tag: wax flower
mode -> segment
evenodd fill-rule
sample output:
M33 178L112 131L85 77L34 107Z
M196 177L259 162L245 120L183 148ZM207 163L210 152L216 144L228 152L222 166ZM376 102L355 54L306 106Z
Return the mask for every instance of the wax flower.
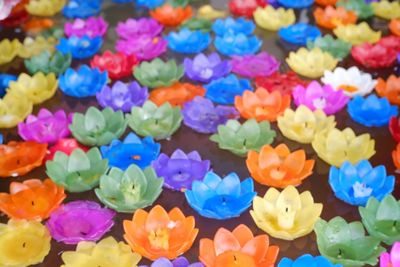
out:
M233 56L231 62L232 68L232 72L248 78L254 78L260 76L268 76L274 73L279 69L280 63L275 57L265 52L262 52L256 55L246 55L241 57L237 56Z
M0 224L0 247L2 248L2 252L0 256L0 266L29 266L42 263L45 257L49 254L51 238L49 233L45 226L37 221L16 220L10 219L7 224Z
M145 34L143 35L139 35L130 39L124 40L125 39L118 40L115 47L117 51L121 53L125 53L126 55L130 55L134 54L139 60L143 61L147 60L151 60L159 56L167 51L168 42L164 39L160 37L155 37Z
M290 71L285 73L276 72L269 76L263 77L265 76L260 76L255 78L255 83L258 88L262 88L270 92L279 91L283 95L287 94L291 95L294 88L298 85L307 86L307 82L299 78L294 71Z
M151 18L143 17L144 18L135 19L129 18L124 22L120 22L117 24L116 31L119 37L123 39L128 39L137 38L138 36L145 35L149 36L154 37L158 36L163 30L163 26L155 20Z
M214 9L211 5L207 4L200 7L199 8L197 11L197 17L200 18L210 20L214 20L219 18L223 18L227 16L227 12L224 10L220 10Z
M96 146L109 144L114 139L118 139L125 131L127 124L122 111L114 111L110 108L106 108L101 111L91 105L85 114L79 113L74 113L72 122L69 127L74 137L81 143L85 145Z
M52 112L44 108L41 108L37 116L30 114L26 119L25 123L22 122L18 124L18 133L21 137L23 139L27 141L34 141L40 143L54 143L61 139L69 136L70 134L68 127L72 120L72 116L70 114L68 117L64 110L59 110L53 114Z
M254 236L251 230L243 224L241 224L232 231L222 228L218 229L213 239L203 238L200 241L199 256L200 261L205 264L205 266L251 266L274 266L276 260L278 256L279 250L279 246L270 246L268 235L263 234L263 235Z
M69 0L68 2L63 9L62 12L65 17L70 19L75 18L79 18L83 19L100 14L102 1L100 0L85 1L73 0Z
M380 0L382 1L370 3L373 9L375 15L381 18L389 20L393 19L397 19L400 18L400 3L396 2L390 2L386 0Z
M24 61L25 66L29 72L32 75L38 72L42 72L45 74L53 73L57 75L64 73L71 64L72 60L71 54L64 54L58 51L52 54L48 51L44 51L40 54L32 57Z
M184 124L197 132L207 134L216 133L218 125L224 124L230 119L236 119L240 116L233 106L232 107L219 105L215 106L211 101L207 99L202 97L196 96L193 100L185 103L182 110L183 120Z
M335 128L330 130L317 133L312 143L312 146L320 158L329 164L334 166L339 167L346 161L354 164L364 159L368 159L375 154L375 140L373 140L369 134L362 134L357 137L351 128L348 128L341 130Z
M103 41L101 37L99 36L92 38L86 35L81 37L73 36L67 39L65 38L61 38L59 43L56 47L59 51L65 54L70 52L74 59L85 59L90 58L96 54L100 49L102 45Z
M18 39L15 39L11 41L8 39L4 39L0 41L0 65L6 64L12 61L17 56L21 46L21 44Z
M354 66L348 69L345 69L341 67L336 68L334 71L325 71L324 75L320 80L326 85L331 85L334 90L342 90L345 95L352 97L357 95L364 96L370 93L374 88L377 82L372 78L371 74L360 71L357 67Z
M47 221L46 225L52 237L59 242L62 242L66 244L77 244L81 241L96 241L102 238L103 235L111 229L114 224L113 219L115 212L106 208L102 208L98 203L90 201L73 201L61 206L51 214L50 219Z
M308 49L312 49L316 47L318 47L323 51L330 53L333 56L339 60L341 60L345 58L349 54L352 47L352 45L339 39L335 39L329 34L326 35L322 37L319 37L312 41L310 40L307 41L307 47Z
M221 104L233 104L234 102L235 96L239 96L243 94L247 90L252 91L253 89L251 86L250 81L246 79L240 79L232 74L226 77L214 80L210 83L204 86L206 89L206 97L216 103Z
M303 105L308 107L312 111L318 110L322 110L326 115L331 115L341 110L348 103L349 97L345 95L342 90L334 90L334 88L328 84L323 86L316 81L312 81L309 85L305 87L301 85L296 86L292 93L294 101L297 107Z
M398 36L393 35L389 35L381 38L376 45L384 46L385 47L389 49L395 50L396 52L400 53L400 37Z
M204 50L207 49L211 42L211 35L208 33L204 33L198 30L196 31L192 31L187 28L183 28L178 32L171 32L165 37L168 42L168 47L172 50L179 53L189 54L194 53L199 53Z
M396 77L394 74L390 75L386 81L382 78L378 78L377 83L375 88L378 95L382 97L386 97L389 101L389 102L393 104L400 105L400 77Z
M151 164L150 163L158 157L161 147L159 143L155 143L151 137L146 137L142 140L137 136L133 133L129 133L122 142L116 139L112 141L109 146L104 146L100 147L103 158L108 159L109 165L112 167L116 167L122 170L126 169L132 164L136 165L143 169Z
M0 98L2 98L6 95L6 91L9 87L9 83L12 81L15 81L19 78L15 75L10 74L2 73L0 75Z
M0 193L0 210L9 217L15 219L41 220L48 218L53 211L62 203L66 196L63 188L57 185L49 179L43 181L36 179L28 179L21 183L17 182L11 182L10 187L10 193Z
M286 8L288 8L301 9L306 8L310 6L314 3L314 0L278 0L278 3Z
M0 14L0 20L4 20L5 19L9 16L13 9L20 1L21 0L14 0L5 2L3 2Z
M201 18L192 18L188 20L181 25L181 28L188 28L188 29L193 31L198 30L204 32L210 32L212 27L212 22L209 20Z
M99 266L108 266L129 267L136 266L142 257L138 254L133 252L128 245L123 242L118 242L112 237L108 237L103 239L96 244L95 242L83 241L79 242L76 248L76 251L64 251L61 255L64 264L61 267L76 267Z
M355 24L357 21L357 16L355 12L350 10L347 10L343 7L339 7L335 8L331 6L328 6L324 9L320 8L316 8L313 14L316 21L317 25L331 30L334 29L340 25Z
M245 0L247 1L239 0L230 0L228 4L230 12L235 15L238 16L243 16L248 18L252 18L254 11L259 7L263 7L267 5L266 1L260 0Z
M174 7L171 5L167 3L150 11L150 16L154 19L156 20L163 25L169 27L174 27L178 26L184 22L192 17L193 13L193 11L190 5L188 5L185 7L177 6L179 7Z
M223 77L230 73L231 69L231 65L230 61L226 60L222 60L219 55L219 54L214 52L208 56L202 53L196 55L193 59L187 58L184 59L183 64L185 71L185 75L192 80L204 83L208 83L212 81Z
M156 104L151 101L146 101L142 107L132 107L131 114L127 114L126 118L128 122L130 128L134 131L139 135L144 136L151 136L157 140L165 139L168 138L176 132L180 126L182 121L182 117L179 107L172 107L170 103L166 102L162 106L158 107Z
M385 249L380 244L379 239L371 236L366 236L362 223L358 221L348 223L341 217L335 217L328 222L321 219L315 224L315 231L317 238L318 249L322 256L323 256L333 263L348 266L361 267L367 265L375 266L378 261L379 256Z
M198 230L195 226L195 220L193 216L186 217L179 208L175 207L169 212L159 205L157 205L148 212L141 209L135 211L132 220L124 220L123 224L125 233L124 237L132 249L144 257L153 260L157 259L161 257L165 257L171 260L176 258L190 249L198 234Z
M389 24L389 28L392 34L397 35L395 36L400 36L400 19L392 19Z
M372 45L373 44L364 43L364 44L352 47L351 54L355 61L367 68L377 69L380 68L384 68L392 66L396 63L397 55L397 51L380 43Z
M278 32L278 35L285 41L292 44L299 45L306 45L307 41L316 39L316 38L321 36L321 32L317 27L304 23L295 23L297 24L290 25L286 27L281 28Z
M252 35L254 31L256 26L255 25L251 20L248 20L242 17L235 19L231 17L227 17L229 18L215 20L212 26L212 29L215 34L219 36L223 36L225 33L229 32L233 34L237 34L241 33L247 35Z
M312 142L316 134L321 131L325 130L329 130L334 128L336 124L334 116L327 116L322 110L318 109L314 111L310 110L307 106L301 105L295 110L290 109L286 109L283 115L277 118L279 128L283 135L287 138L303 144L308 144Z
M12 128L16 126L25 119L28 115L32 113L33 105L30 100L20 93L16 92L17 93L7 93L0 101L0 128Z
M93 96L98 92L106 85L108 76L106 72L102 72L98 69L92 69L86 65L81 65L77 71L71 68L68 68L65 73L59 76L59 80L60 90L66 95L78 98L82 98L86 97Z
M190 262L183 256L181 256L172 261L168 260L168 259L163 257L158 259L155 261L150 265L145 265L139 267L204 267L204 265L202 263L198 262L190 264Z
M374 15L374 12L372 6L364 0L339 0L336 4L337 7L343 7L347 10L352 11L356 13L357 17L363 20L368 18Z
M400 264L399 256L400 252L400 242L395 242L390 251L390 254L389 252L385 252L380 255L380 267L398 267Z
M173 85L168 87L160 87L151 91L149 98L152 102L159 106L160 106L167 102L174 106L178 106L182 107L185 103L192 100L197 96L204 96L206 91L202 86L197 86L193 84L187 83L182 83L178 82Z
M43 37L43 36L39 36L34 39L30 37L26 37L23 42L19 49L18 54L21 57L25 59L33 57L33 56L41 54L44 51L48 51L51 53L55 52L55 45L57 44L58 40L52 37L46 38Z
M332 263L326 258L322 256L315 256L315 257L309 254L305 254L301 256L294 260L285 257L281 259L281 260L277 266L278 267L297 267L295 266L301 267L305 266L326 267L342 267L342 265L338 264L334 264ZM315 1L318 2L318 0Z
M62 10L66 2L66 0L31 0L25 7L26 11L30 14L36 16L46 16L50 17L53 16Z
M62 152L56 152L53 159L46 162L46 173L55 183L63 186L68 192L82 192L90 190L98 186L99 182L100 176L106 172L108 168L108 159L102 159L101 154L98 148L95 147L86 152L79 148L76 149L69 155Z
M258 7L253 15L254 19L258 26L264 29L271 31L278 31L281 27L286 27L296 22L296 17L293 9L285 9L281 7L276 9L270 5L263 8Z
M216 142L221 149L228 150L236 155L243 157L251 150L254 151L259 151L263 145L271 144L276 136L276 132L272 130L269 121L263 121L258 123L255 119L251 119L246 121L242 124L236 120L228 120L226 125L218 125L218 133L211 136L209 140Z
M0 177L15 177L24 175L28 173L34 169L42 165L42 162L46 154L47 148L47 144L41 144L29 141L27 142L21 142L11 141L7 144L0 144Z
M169 86L180 80L179 79L183 76L184 72L183 66L177 65L175 60L170 60L165 62L158 58L157 58L149 62L142 62L141 64L134 68L134 76L141 84L150 88L163 87Z
M112 79L119 79L130 76L134 67L139 63L135 55L130 55L128 56L123 53L118 53L120 52L115 53L115 54L108 50L106 50L101 56L95 55L91 61L91 68L98 68L101 72L107 71L108 77Z
M367 22L361 22L363 23L356 24L340 25L333 30L334 34L340 39L353 45L359 45L364 43L368 43L373 44L379 41L381 37L381 31L373 31L370 27Z
M370 197L365 207L359 207L359 211L364 225L370 235L378 238L388 245L396 244L396 241L400 240L400 230L399 226L400 220L400 203L393 195L387 194L384 198L380 200L374 197ZM394 177L393 180L394 183Z
M73 138L63 138L58 140L55 144L48 149L45 161L49 160L53 160L54 156L56 152L60 151L69 156L75 149L79 148L85 152L89 149L88 148L80 144Z
M72 22L66 22L64 26L64 31L66 36L69 37L73 36L82 37L86 35L87 36L91 38L100 37L104 37L107 31L108 25L108 23L101 17L91 17L86 20L79 19L77 19Z
M315 161L306 159L306 154L304 150L299 150L292 152L289 149L285 144L281 144L274 148L269 145L262 146L259 152L251 150L247 155L246 164L249 171L252 177L261 184L280 188L284 188L290 185L296 186L302 183L303 180L312 174Z
M370 127L380 127L388 124L391 117L394 116L396 117L399 114L397 105L390 105L390 104L387 98L378 98L374 93L365 98L358 96L354 97L348 104L348 112L351 118L355 121L365 126Z
M214 46L216 47L217 51L226 56L238 55L239 56L253 54L257 53L260 49L262 45L262 41L254 35L247 36L242 33L235 34L231 32L227 32L222 36L217 36L214 42Z
M194 181L191 190L186 190L185 193L186 198L190 206L194 209L202 216L209 218L221 220L237 217L249 208L255 195L253 182L251 178L247 178L242 183L236 173L231 173L223 178L221 178L213 172L208 172L205 176L203 181Z

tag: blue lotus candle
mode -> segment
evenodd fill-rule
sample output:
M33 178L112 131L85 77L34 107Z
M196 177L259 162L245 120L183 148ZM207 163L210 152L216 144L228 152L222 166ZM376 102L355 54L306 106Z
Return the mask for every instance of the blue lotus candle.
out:
M225 76L230 73L232 67L228 60L222 60L218 53L214 53L207 55L201 53L197 55L192 59L186 57L183 63L186 76L192 80L204 83L208 83L213 80L221 78Z
M6 90L9 86L9 83L12 81L17 81L18 77L16 75L8 74L0 74L0 98L1 98L6 94Z
M305 254L301 256L294 260L285 257L281 259L281 260L278 265L278 267L342 267L342 265L340 264L335 264L331 263L328 259L322 256L315 256L315 257L309 254Z
M314 0L277 0L278 4L285 7L285 8L289 8L300 9L306 8L310 6L314 3Z
M249 35L253 34L254 31L256 27L253 21L240 17L240 18L235 19L231 17L227 17L229 18L215 20L212 26L212 29L215 34L219 36L223 36L227 32L235 34L243 33L241 34Z
M211 42L211 36L209 33L205 33L199 30L192 31L187 28L184 28L178 32L172 32L167 35L165 39L168 41L168 47L172 50L176 52L187 54L195 53L199 53L204 50L207 49Z
M86 59L91 57L95 55L99 51L101 47L103 42L102 37L98 36L93 38L91 38L86 35L82 37L73 36L69 38L61 38L59 44L55 47L64 54L72 53L71 54L74 59Z
M254 35L248 36L242 33L235 34L230 32L226 32L223 36L217 36L215 40L214 44L218 52L226 56L236 55L240 56L257 53L260 49L262 45L262 41L255 36Z
M321 32L317 27L304 23L298 23L282 28L278 31L278 35L285 41L292 44L299 45L306 45L308 41L312 41L321 36Z
M62 11L62 12L65 17L70 19L75 18L87 18L93 16L94 16L100 13L101 9L102 0L81 1L79 0L70 0L65 6Z

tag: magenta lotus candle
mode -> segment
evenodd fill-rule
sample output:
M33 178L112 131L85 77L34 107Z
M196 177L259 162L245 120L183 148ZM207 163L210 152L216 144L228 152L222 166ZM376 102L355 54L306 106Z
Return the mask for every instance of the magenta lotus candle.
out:
M108 23L101 17L95 18L97 17L91 17L86 20L80 19L79 18L73 21L74 22L69 22L65 23L64 28L65 35L68 37L73 36L82 37L86 35L90 37L91 38L98 37L98 36L102 37L106 34L108 27Z
M231 61L232 67L232 72L240 75L244 77L252 78L260 76L268 76L275 72L279 69L280 63L276 58L269 54L265 52L261 52L260 54L254 55L237 56L233 56Z
M152 37L155 37L161 33L163 29L163 25L159 23L155 20L151 18L147 18L133 19L130 18L124 22L119 22L116 28L116 31L119 37L123 39L133 39L138 37L144 35Z
M115 47L118 52L124 53L128 55L134 54L139 60L143 60L145 61L153 59L157 57L166 52L168 42L160 37L154 37L147 35L140 35L135 38L124 40L118 40Z

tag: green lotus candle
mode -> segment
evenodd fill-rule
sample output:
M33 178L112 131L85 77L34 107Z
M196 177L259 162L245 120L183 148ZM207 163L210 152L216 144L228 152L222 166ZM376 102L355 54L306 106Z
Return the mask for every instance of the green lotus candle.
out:
M142 171L138 166L131 164L125 172L117 168L112 168L108 174L104 174L100 179L100 188L96 189L95 192L100 201L106 206L119 212L132 213L136 210L152 205L154 201L158 198L162 190L163 178L159 178L152 167L148 167Z
M103 109L102 111L94 107L90 107L85 114L79 113L74 114L72 122L69 127L74 137L81 143L85 145L94 146L107 145L114 139L118 139L125 131L127 124L122 111L114 111L110 108Z
M44 51L38 55L34 56L29 59L25 59L24 63L30 74L34 74L38 72L42 72L46 74L53 72L58 75L64 73L71 64L72 58L71 54L64 54L58 51L52 54L48 51Z
M181 28L187 28L193 31L196 30L200 30L204 32L210 32L212 27L212 21L205 19L197 18L193 18L189 20L188 20L181 25Z
M98 148L93 148L86 152L85 152L79 148L73 151L69 156L61 152L57 152L52 160L48 160L46 163L46 173L56 184L61 185L69 192L82 192L90 190L98 186L100 178L108 169L108 159L103 159Z
M328 222L321 219L315 224L314 228L317 238L317 243L319 252L333 263L337 264L341 264L345 267L359 267L367 265L375 266L377 264L379 255L386 250L380 245L380 241L378 238L370 236L366 236L364 228L361 222L357 221L348 223L341 217L336 217Z
M157 58L150 62L143 62L138 66L134 67L134 75L137 80L143 85L151 88L162 87L166 87L171 85L179 80L183 76L184 72L183 66L176 64L175 60L170 60L165 62L158 58Z
M369 234L381 240L388 245L392 245L396 241L400 241L400 201L397 201L392 195L388 195L379 202L375 197L370 197L367 203L366 207L359 207L359 211L362 218L362 221Z
M129 127L138 134L142 136L151 136L157 140L169 138L180 126L182 121L182 117L179 107L172 107L169 102L164 103L163 105L159 107L151 101L146 101L142 107L132 107L131 114L127 114L127 119Z
M229 151L237 155L242 157L246 156L248 151L252 150L259 151L262 146L266 144L271 144L276 136L276 132L272 130L268 121L263 121L259 123L254 119L250 119L242 124L236 120L230 120L224 125L219 125L217 134L212 135L209 139L219 144L220 149L230 150Z
M336 7L343 7L348 10L354 11L360 19L366 19L374 15L374 13L373 9L371 5L366 3L364 0L340 0L336 3Z
M333 38L332 35L328 34L323 37L319 37L314 40L308 40L307 44L307 48L312 49L315 47L319 47L320 49L329 53L333 56L338 59L342 59L346 57L349 53L352 46L351 44L343 41L342 40Z

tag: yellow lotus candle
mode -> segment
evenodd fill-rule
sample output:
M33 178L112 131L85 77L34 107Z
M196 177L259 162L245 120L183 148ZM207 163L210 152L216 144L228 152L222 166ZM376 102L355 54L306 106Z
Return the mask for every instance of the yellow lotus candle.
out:
M214 9L211 5L204 5L198 9L197 17L200 18L204 19L213 20L220 18L223 18L227 16L227 13L223 10L218 10Z
M315 203L310 191L306 191L300 194L294 186L288 186L281 192L274 188L268 190L263 198L256 196L253 201L253 210L250 211L251 216L259 228L276 238L287 240L293 240L308 234L313 231L314 225L315 223L320 217L323 207L322 203Z
M11 41L9 39L5 39L0 42L0 65L6 64L12 61L17 55L21 45L22 44L18 41L20 40L15 39Z
M286 60L287 63L292 70L301 75L310 78L318 78L323 75L325 70L332 70L337 66L338 60L333 57L330 53L322 51L320 48L313 48L312 50L308 50L305 48L301 48L295 52L290 52L289 56Z
M28 98L17 92L7 93L6 96L0 99L0 128L11 128L16 126L20 122L21 122L32 112L33 106L32 102L28 100Z
M66 2L66 0L30 0L28 4L25 7L25 8L29 14L33 15L38 16L53 16L62 10Z
M396 1L390 2L387 0L382 0L378 2L372 2L371 5L373 9L375 15L384 19L390 20L392 19L396 19L400 18L400 2Z
M35 221L17 220L10 219L7 224L0 224L0 266L7 267L22 267L34 265L41 263L48 254L50 250L50 245L51 237L46 227L39 222Z
M279 8L276 9L269 5L264 8L260 7L259 6L253 14L256 24L260 27L264 29L272 31L276 31L283 27L285 27L295 23L296 19L293 9L289 9Z
M361 23L357 24L340 25L333 30L334 34L340 39L353 45L359 45L365 43L369 43L373 44L379 41L381 37L381 32L372 30L366 21Z
M38 55L44 51L48 51L52 54L55 50L55 46L58 41L54 38L51 37L47 38L47 39L41 36L39 36L34 39L30 37L25 38L23 43L18 52L18 55L23 58L30 58L33 56Z

